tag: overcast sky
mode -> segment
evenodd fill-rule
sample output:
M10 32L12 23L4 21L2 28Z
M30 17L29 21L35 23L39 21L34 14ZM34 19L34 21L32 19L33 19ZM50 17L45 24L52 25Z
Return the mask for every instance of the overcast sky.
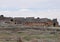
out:
M17 17L21 16L22 17L29 17L27 16L31 17L29 16L34 17L47 18L51 18L51 19L55 18L59 19L57 20L60 21L60 0L0 0L0 14L2 14L6 16L15 17L19 16Z

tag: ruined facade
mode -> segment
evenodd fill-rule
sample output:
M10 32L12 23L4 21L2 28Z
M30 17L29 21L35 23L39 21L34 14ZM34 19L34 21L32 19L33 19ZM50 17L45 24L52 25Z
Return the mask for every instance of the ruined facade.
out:
M21 17L17 18L19 17L14 18L10 17L4 17L2 14L0 17L0 21L10 24L20 24L28 26L42 26L49 27L53 26L54 27L58 27L59 25L57 19L53 19L53 20L46 18L41 18L37 17L39 18L29 17L23 18L25 17Z
M23 18L25 17L22 17L18 18L14 18L14 20L16 23L17 24L22 24L28 26L41 26L52 27L50 26L58 27L59 25L57 19L53 19L53 20L46 18L40 18L42 19L38 18L31 17Z

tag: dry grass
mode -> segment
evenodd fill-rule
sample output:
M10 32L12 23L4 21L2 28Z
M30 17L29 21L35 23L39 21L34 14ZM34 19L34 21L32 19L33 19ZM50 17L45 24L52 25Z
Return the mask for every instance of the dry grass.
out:
M15 32L12 32L14 31L10 32L9 31L7 32L1 32L0 35L0 42L17 42L18 38L18 37L22 37L22 41L25 42L36 42L34 41L39 42L60 42L60 34L56 33L58 32L52 34L51 35L49 31L43 31L30 29L28 30L22 30L18 32L19 31ZM12 39L14 40L11 40Z

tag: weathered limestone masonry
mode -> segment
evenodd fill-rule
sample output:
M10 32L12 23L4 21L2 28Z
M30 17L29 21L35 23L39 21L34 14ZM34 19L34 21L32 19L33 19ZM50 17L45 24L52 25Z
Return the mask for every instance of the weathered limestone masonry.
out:
M0 22L4 23L2 22L9 24L19 24L27 26L36 26L49 27L58 27L59 25L57 19L53 19L53 20L46 18L41 18L37 17L39 18L29 17L25 17L27 18L21 17L14 17L16 18L9 17L5 17L2 15L0 15Z

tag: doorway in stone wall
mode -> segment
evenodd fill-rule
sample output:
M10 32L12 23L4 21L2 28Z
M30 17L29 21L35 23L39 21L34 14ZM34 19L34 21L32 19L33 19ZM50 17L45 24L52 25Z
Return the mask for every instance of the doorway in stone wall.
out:
M56 23L53 23L54 28L56 25Z

